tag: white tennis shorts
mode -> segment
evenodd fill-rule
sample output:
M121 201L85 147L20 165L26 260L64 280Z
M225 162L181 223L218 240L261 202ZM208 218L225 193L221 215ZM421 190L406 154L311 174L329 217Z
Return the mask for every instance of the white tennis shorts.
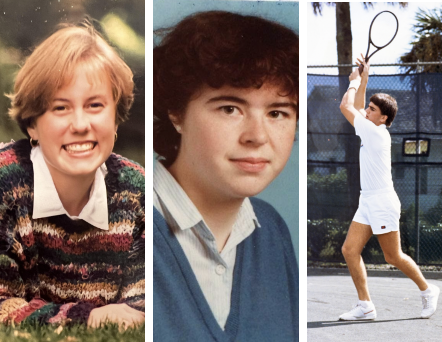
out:
M377 235L399 230L399 222L401 209L401 205L398 197L394 189L382 189L380 190L362 191L359 200L359 206L355 215L353 221L366 225L370 225L374 235Z

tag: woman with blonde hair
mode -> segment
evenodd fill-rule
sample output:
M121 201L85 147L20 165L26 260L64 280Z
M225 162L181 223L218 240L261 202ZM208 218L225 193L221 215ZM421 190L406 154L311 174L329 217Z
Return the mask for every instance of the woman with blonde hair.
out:
M128 326L144 322L144 170L140 165L112 152L119 124L127 120L133 100L133 75L129 67L86 20L79 26L64 26L40 44L28 58L17 75L9 113L29 138L8 144L0 150L0 322L37 321L41 323L85 323L95 328L104 322L113 322Z

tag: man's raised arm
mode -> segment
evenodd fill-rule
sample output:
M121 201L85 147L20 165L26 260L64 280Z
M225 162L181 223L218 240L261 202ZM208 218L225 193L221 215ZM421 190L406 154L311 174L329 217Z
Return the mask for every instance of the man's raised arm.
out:
M366 89L368 81L369 75L369 62L365 63L364 60L363 56L361 53L362 59L358 59L358 61L356 62L358 66L362 65L363 67L363 71L361 77L361 82L359 87L356 92L354 103L354 105L355 109L359 111L365 118L366 114L365 110L366 94Z
M347 91L344 95L340 107L341 111L348 121L354 126L354 119L356 115L361 115L366 116L365 107L365 96L366 88L368 81L368 75L369 65L359 60L359 62L364 66L364 70L361 77L357 68L351 73L349 77L350 83L349 87Z

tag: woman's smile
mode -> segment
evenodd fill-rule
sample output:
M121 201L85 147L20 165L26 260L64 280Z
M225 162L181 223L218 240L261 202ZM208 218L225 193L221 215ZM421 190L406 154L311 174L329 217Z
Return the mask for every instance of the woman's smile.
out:
M63 147L68 153L73 154L78 154L84 152L92 151L95 147L97 143L95 142L86 142L84 143L75 143L71 144L63 145Z

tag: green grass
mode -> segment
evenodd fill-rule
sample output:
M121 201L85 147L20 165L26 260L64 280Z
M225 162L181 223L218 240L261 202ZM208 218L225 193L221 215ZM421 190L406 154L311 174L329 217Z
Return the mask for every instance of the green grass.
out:
M0 325L0 341L15 342L21 341L34 342L43 342L47 341L52 342L114 342L126 341L130 342L145 341L145 325L135 328L130 328L125 331L119 331L117 324L109 324L98 329L88 329L85 325L80 325L69 327L65 327L61 330L58 325L40 325L22 324L17 326L7 325ZM57 331L57 328L62 331Z

